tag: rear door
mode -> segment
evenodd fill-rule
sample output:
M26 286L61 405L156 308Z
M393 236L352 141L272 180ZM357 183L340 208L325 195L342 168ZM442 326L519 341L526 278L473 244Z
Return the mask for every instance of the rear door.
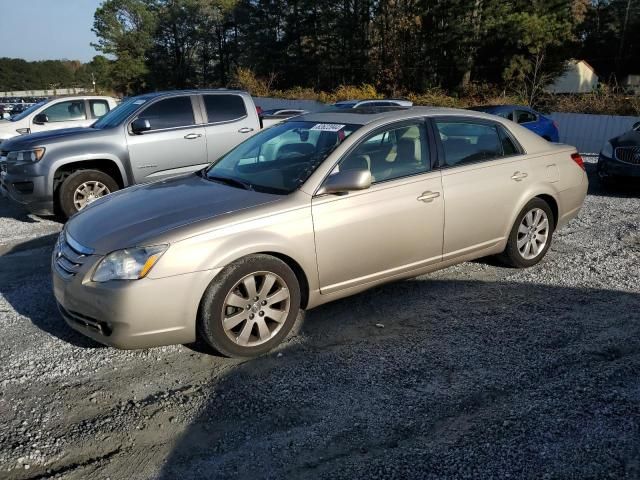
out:
M140 113L129 121L127 128L127 141L132 170L136 183L151 181L169 176L192 171L208 165L205 130L198 110L194 111L195 95L182 95L157 99L151 103ZM133 134L130 125L137 117L150 121L151 129L141 134Z
M432 120L439 142L439 161L442 173L442 181L445 198L445 218L443 260L479 251L494 246L505 238L509 231L514 206L524 185L529 181L523 150L511 135L501 124L487 120L464 117L439 117Z
M209 93L201 95L201 106L204 118L207 147L207 153L208 163L216 160L240 143L256 133L259 127L254 105L246 100L242 95L230 92L220 93Z

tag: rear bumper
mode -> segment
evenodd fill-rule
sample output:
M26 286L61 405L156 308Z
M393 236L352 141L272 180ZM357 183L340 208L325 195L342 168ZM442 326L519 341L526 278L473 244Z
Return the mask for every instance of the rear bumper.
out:
M583 172L583 178L580 184L562 191L558 193L560 214L557 223L556 229L561 228L578 215L582 207L587 194L589 184L586 172Z
M70 278L63 278L55 267L55 250L52 262L53 290L61 315L70 327L100 343L122 349L146 348L166 345L192 343L196 338L196 321L200 300L209 283L219 270L197 272L158 279L145 278L133 281L113 281L102 283L91 282L90 277L96 264L102 257L88 256L80 271Z

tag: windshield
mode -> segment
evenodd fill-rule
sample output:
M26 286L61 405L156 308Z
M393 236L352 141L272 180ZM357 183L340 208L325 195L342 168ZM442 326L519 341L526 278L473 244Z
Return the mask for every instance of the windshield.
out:
M212 164L204 173L205 178L234 186L268 193L287 194L300 187L335 148L360 126L331 123L321 123L305 121L292 121L279 124L263 131L250 138Z
M42 101L33 105L20 113L15 115L11 116L9 120L13 122L21 120L39 108L46 103L46 101Z
M94 128L103 129L112 128L119 125L133 113L143 104L148 100L146 98L132 97L132 98L125 100L112 110L103 116L91 126Z

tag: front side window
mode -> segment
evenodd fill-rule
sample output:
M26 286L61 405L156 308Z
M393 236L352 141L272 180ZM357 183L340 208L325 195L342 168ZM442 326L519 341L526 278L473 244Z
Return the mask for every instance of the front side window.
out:
M435 121L443 147L446 165L451 166L495 159L504 156L502 144L497 124L474 123L470 121Z
M247 116L244 100L239 95L220 94L216 95L203 95L208 121L209 123L213 123L237 120Z
M84 120L87 118L85 108L85 104L84 100L73 100L69 101L65 101L57 103L45 109L42 113L46 114L49 122L58 122L71 121Z
M341 142L359 127L352 125L303 121L292 121L282 123L264 130L242 143L209 167L204 173L204 177L212 181L229 184L237 187L278 194L288 194L300 187L316 169Z
M366 169L370 170L373 182L376 183L426 172L430 169L430 158L428 152L428 144L423 126L419 124L413 124L388 129L382 132L378 132L366 139L342 160L332 173L343 170L354 169Z
M195 124L194 115L190 96L181 96L179 97L172 97L155 102L141 113L138 118L148 120L151 126L151 130L157 130L173 128L190 126Z

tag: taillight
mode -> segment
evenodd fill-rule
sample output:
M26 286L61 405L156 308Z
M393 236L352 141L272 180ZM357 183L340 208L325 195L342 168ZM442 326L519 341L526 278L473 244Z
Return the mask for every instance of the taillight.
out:
M585 170L584 162L580 154L576 152L576 153L571 154L571 157L574 162L581 168L584 170Z

